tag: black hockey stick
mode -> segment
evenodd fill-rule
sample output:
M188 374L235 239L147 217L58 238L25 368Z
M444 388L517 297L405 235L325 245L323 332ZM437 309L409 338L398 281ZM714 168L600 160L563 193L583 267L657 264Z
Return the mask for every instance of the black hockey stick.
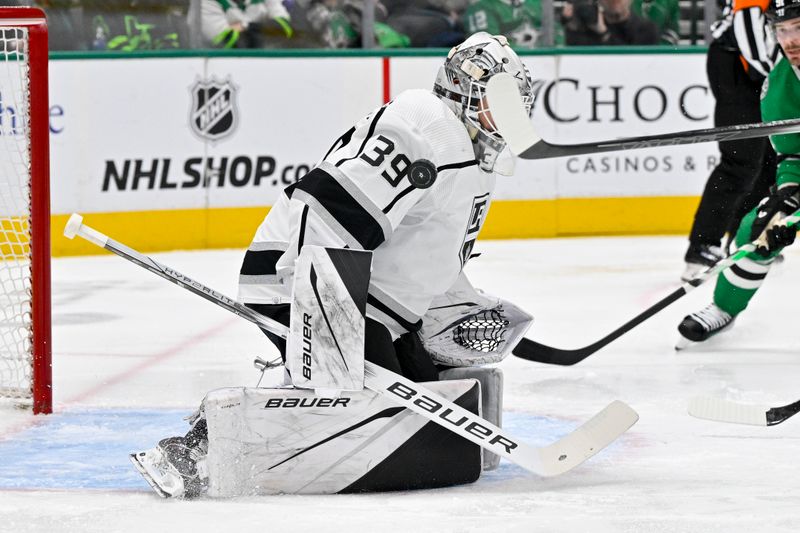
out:
M453 433L513 462L529 471L542 476L555 476L571 470L605 448L637 422L638 414L622 401L613 401L583 425L560 439L544 447L537 447L526 444L477 415L470 412L424 386L365 360L365 387L428 419ZM73 214L65 227L64 235L71 239L77 235L96 245L140 266L269 331L284 338L289 334L289 328L194 280L136 251L83 224L81 215Z
M695 287L687 283L632 319L601 339L585 347L574 349L562 349L549 346L524 338L515 346L512 352L516 357L540 363L568 366L577 364L626 333L682 297Z
M561 349L549 346L524 338L517 345L512 352L516 357L536 362L558 365L569 366L580 362L618 338L679 299L709 279L755 250L759 242L755 241L743 246L735 252L712 267L704 271L692 280L684 284L664 298L598 341L583 348L571 349ZM800 210L780 221L789 227L796 227L800 221Z
M541 139L537 134L523 107L516 81L508 74L497 74L490 79L487 88L487 96L493 119L499 131L515 155L523 159L544 159L614 151L700 143L716 141L728 141L786 133L800 132L800 118L794 119L679 132L570 145L551 144Z
M800 119L791 119L762 123L757 123L696 130L589 143L570 145L563 145L551 144L543 140L536 142L517 156L524 159L544 159L614 151L700 143L716 141L728 141L786 133L792 133L800 131Z
M689 414L695 417L714 421L761 426L770 426L782 423L800 411L800 400L787 405L776 407L743 404L731 401L710 397L703 396L694 398L690 401L688 410Z

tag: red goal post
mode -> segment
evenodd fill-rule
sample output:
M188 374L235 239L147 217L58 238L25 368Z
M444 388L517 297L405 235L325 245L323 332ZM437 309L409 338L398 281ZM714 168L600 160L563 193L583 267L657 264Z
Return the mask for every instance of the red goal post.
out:
M34 413L52 413L50 258L49 153L48 47L47 25L44 12L38 8L0 7L0 400L31 407Z

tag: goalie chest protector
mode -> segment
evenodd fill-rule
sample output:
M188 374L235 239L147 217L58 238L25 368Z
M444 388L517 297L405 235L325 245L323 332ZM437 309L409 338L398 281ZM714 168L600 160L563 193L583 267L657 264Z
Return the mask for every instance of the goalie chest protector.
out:
M203 403L208 424L209 446L208 454L209 496L224 497L265 494L331 494L435 488L475 482L482 472L482 448L369 390L345 393L337 398L315 396L312 391L295 389L227 388L209 392ZM479 383L472 379L425 383L427 387L473 413L480 414L481 396Z

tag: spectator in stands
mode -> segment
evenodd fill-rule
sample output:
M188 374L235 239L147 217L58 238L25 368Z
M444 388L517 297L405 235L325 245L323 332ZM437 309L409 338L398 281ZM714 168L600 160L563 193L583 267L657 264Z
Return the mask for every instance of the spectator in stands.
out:
M651 21L657 26L660 36L660 44L671 45L675 45L679 44L679 31L680 9L678 0L633 0L631 9L634 14Z
M332 27L348 29L349 25L345 26L332 22L332 16L341 14L338 8L339 0L283 0L283 5L287 9L293 32L291 38L283 40L293 48L340 48L347 47L347 39L343 37L334 39L334 35L340 36L340 32L333 32ZM276 46L275 40L271 38L270 47Z
M377 46L385 48L438 46L443 47L450 47L463 41L464 33L460 25L460 12L466 5L467 0L381 0L375 3L373 30ZM328 47L339 48L357 47L361 45L361 34L364 0L299 0L301 4L308 4L306 18Z
M362 32L362 21L364 4L363 0L310 0L306 18L321 37L324 43L331 48L353 48L361 46ZM386 8L380 1L376 1L374 9L375 31L377 37L388 13ZM400 43L401 46L408 46L407 40Z
M573 0L573 2L565 2L563 7L561 21L565 31L565 40L568 45L653 45L659 43L659 33L657 27L652 21L646 20L633 13L631 7L632 0Z
M361 46L362 34L362 21L364 5L364 0L298 0L298 6L305 9L305 19L325 46L332 48L352 48ZM381 47L388 48L408 47L411 43L409 37L396 31L386 24L389 11L382 1L376 1L374 9L374 24L373 28L376 44Z
M83 33L80 13L79 0L38 0L33 2L34 6L42 8L46 13L48 28L48 41L50 50L88 50L88 45L82 38ZM6 0L5 5L27 5L30 3L19 0Z
M84 40L89 49L96 50L131 51L169 49L188 47L187 33L185 19L188 0L166 3L159 0L81 0Z
M338 0L297 0L295 7L302 10L305 20L322 45L329 48L348 48L358 46L359 33L356 29ZM380 2L376 2L376 17L385 10ZM360 24L361 15L359 11L356 24Z
M461 14L467 5L468 0L382 0L389 12L385 23L395 31L408 37L410 46L415 47L452 47L463 41L465 36L464 29L461 23Z
M541 0L476 0L464 11L463 22L468 35L480 31L485 31L491 34L501 34L506 36L514 48L534 48L540 45L540 35L542 23L542 7ZM556 44L563 44L563 36L560 32L555 38Z
M199 33L202 39L201 45L205 47L232 48L261 48L266 46L265 34L274 34L276 29L282 39L291 38L293 31L291 26L289 13L280 0L200 0L192 3L188 16L189 27L197 33L199 23Z

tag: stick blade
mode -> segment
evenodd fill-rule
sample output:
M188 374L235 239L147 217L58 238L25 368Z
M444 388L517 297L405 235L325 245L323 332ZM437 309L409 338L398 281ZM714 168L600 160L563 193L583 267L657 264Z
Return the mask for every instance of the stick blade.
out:
M688 408L688 413L697 418L722 422L750 425L764 426L768 426L767 415L768 407L756 405L751 405L741 404L722 399L706 396L691 398Z
M518 156L532 146L541 140L537 134L525 110L516 79L508 73L498 73L490 78L487 87L487 99L492 118L499 132L508 145L512 153Z
M580 362L596 351L593 346L572 350L565 350L545 345L531 340L527 338L522 338L512 351L513 355L519 358L540 363L565 366L570 366Z
M615 400L592 418L577 429L560 440L548 446L542 450L543 459L542 463L543 471L539 475L548 476L557 476L578 466L608 446L637 422L639 418L638 414L629 406L620 400Z

